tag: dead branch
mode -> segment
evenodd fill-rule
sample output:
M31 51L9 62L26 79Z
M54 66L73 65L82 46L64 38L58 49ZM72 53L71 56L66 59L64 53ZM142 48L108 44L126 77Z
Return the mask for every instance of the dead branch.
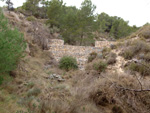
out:
M143 86L141 82L138 78L136 74L135 75L135 76L137 80L138 81L141 88L141 90L143 90Z
M112 84L111 86L114 86L116 88L117 88L128 91L141 92L149 92L150 90L150 89L143 89L141 82L140 83L139 79L138 79L140 86L141 84L141 89L133 89L127 88L120 86L119 86L114 82L107 77L106 77L102 75L100 75L110 81ZM115 84L116 85L114 85L114 84Z
M126 88L119 86L114 86L117 88L128 91L141 92L149 92L150 90L150 89L134 89Z

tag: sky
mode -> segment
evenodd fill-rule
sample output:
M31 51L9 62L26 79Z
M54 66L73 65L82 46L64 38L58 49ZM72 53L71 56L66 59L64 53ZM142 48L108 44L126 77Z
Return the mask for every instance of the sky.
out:
M129 21L129 25L135 25L139 27L142 26L148 22L150 23L150 0L91 0L93 4L97 6L95 13L100 13L104 12L111 16L117 16L122 18L126 21ZM66 4L68 6L75 6L79 8L80 8L81 4L84 1L82 0L63 0ZM26 0L10 0L14 3L14 7L17 7L22 5ZM5 4L5 3L0 2L0 6L6 5Z

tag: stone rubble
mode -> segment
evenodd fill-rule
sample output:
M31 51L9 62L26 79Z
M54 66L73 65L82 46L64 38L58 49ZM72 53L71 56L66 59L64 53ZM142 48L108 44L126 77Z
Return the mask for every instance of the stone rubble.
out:
M64 82L66 80L62 78L61 75L53 74L52 73L49 77L49 79L53 80L57 80L59 82Z

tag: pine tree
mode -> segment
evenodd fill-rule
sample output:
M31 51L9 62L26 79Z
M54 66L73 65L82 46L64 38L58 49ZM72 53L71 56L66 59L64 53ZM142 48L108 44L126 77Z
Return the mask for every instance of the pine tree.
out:
M8 22L7 20L2 13L2 11L0 8L0 75L7 72L11 71L16 68L17 63L19 60L23 55L23 53L26 47L26 45L24 41L23 35L16 29L13 29L13 31L9 25L8 26Z

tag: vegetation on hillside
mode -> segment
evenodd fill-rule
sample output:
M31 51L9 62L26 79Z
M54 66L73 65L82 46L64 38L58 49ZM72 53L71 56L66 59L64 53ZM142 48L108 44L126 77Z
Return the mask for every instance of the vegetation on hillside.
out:
M76 59L70 56L65 56L61 58L59 64L59 68L62 69L66 70L67 71L75 69L79 68L78 67L78 65Z
M10 27L6 18L5 18L3 14L1 8L0 10L0 76L13 70L16 68L17 63L23 55L24 49L25 51L26 46L23 36L16 28L11 28L11 25ZM1 77L1 79L0 82L2 79Z
M43 14L48 18L47 25L48 23L51 30L55 27L60 30L55 31L57 32L59 31L66 43L74 45L93 45L96 36L95 36L94 32L108 34L109 37L116 39L122 38L127 36L134 32L138 29L136 26L132 26L132 27L128 25L128 21L126 21L121 18L116 16L112 17L105 13L103 13L95 15L94 10L95 12L96 6L90 1L92 0L84 0L82 3L80 8L76 8L75 6L66 6L66 4L62 1L64 0L53 0L49 1L41 0L36 0L36 2L33 2L33 0L27 0L22 7L25 10L32 12L35 16L38 14L38 17L43 17ZM38 3L42 5L42 7L39 7ZM41 12L39 11L43 11L43 13L39 13Z
M9 20L9 24L1 11L0 15L0 86L0 113L69 113L149 113L150 109L150 68L150 48L149 44L150 34L150 26L146 25L138 30L138 31L127 38L121 39L121 38L126 36L138 29L136 26L130 27L126 21L118 17L112 17L104 13L96 15L94 13L95 7L90 0L86 0L82 3L80 9L72 6L67 6L60 0L53 0L49 1L45 0L28 0L22 7L23 14L16 11L12 12L4 11L5 15ZM91 45L95 39L95 33L100 32L98 33L106 34L111 38L120 39L121 41L116 41L111 45L102 49L101 52L92 52L86 60L85 58L86 66L85 70L79 70L77 62L75 58L66 56L61 58L60 62L58 64L49 50L49 39L54 38L53 35L51 36L48 28L44 23L46 19L51 31L60 33L65 40L66 43L80 45ZM25 46L24 38L28 44L27 56L21 59ZM8 75L8 71L14 78L3 78L1 75ZM24 33L24 37L22 35L18 30L12 27L12 25L18 27L20 31ZM42 3L42 7L39 7L38 3ZM18 65L15 71L11 71ZM80 55L79 58L84 56Z

